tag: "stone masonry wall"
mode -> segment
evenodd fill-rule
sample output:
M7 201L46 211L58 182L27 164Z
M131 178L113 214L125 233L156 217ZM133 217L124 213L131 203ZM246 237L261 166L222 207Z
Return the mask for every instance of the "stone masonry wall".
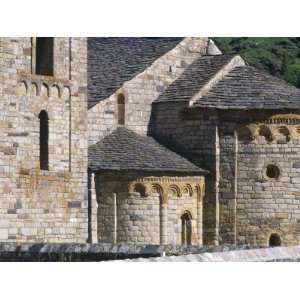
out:
M167 209L168 213L167 230L167 244L182 245L182 239L181 232L182 234L181 221L181 217L185 211L191 212L192 220L191 219L192 226L192 245L198 245L198 234L202 235L202 232L198 233L198 228L197 224L198 220L197 215L197 198L195 195L191 195L186 193L179 196L175 195L170 196L168 200Z
M238 143L237 166L237 226L237 242L262 245L267 246L269 242L269 238L272 233L276 233L280 236L283 245L294 245L299 243L300 239L300 180L299 176L300 160L300 142L299 125L299 121L292 121L284 122L284 116L278 119L275 118L275 123L267 124L259 124L253 128L253 134L254 139L249 142L239 139ZM278 178L273 179L266 176L266 167L271 164L278 166L280 173ZM259 131L261 126L265 126L270 129L272 136L270 141L266 140ZM284 132L289 132L288 136L283 135Z
M155 116L155 123L152 129L152 134L157 137L160 141L167 143L170 147L173 143L175 152L177 151L203 169L210 171L210 174L205 176L205 184L206 188L203 206L203 244L218 244L218 190L218 169L217 124L218 120L217 115L213 112L202 111L193 115L189 111L182 113L188 109L188 104L185 102L173 102L171 103L156 103L153 106L153 113Z
M208 42L208 38L186 38L173 49L158 59L143 72L138 75L131 80L123 84L118 91L106 99L101 101L89 110L88 114L89 128L89 143L90 145L95 143L115 129L117 125L117 110L116 102L118 94L123 93L125 96L125 125L130 129L141 134L146 134L148 130L151 117L151 103L184 71L186 67L196 59L205 54L219 54L220 52L214 44Z
M82 38L54 38L54 76L35 75L33 71L34 57L34 38L0 38L0 93L1 97L0 108L0 241L85 242L87 237L87 139L86 65L87 59L86 39ZM46 110L49 117L49 171L39 169L39 114L42 110Z
M299 243L299 201L298 197L299 189L298 179L299 145L299 116L295 114L280 114L272 112L268 113L261 111L254 114L249 112L224 113L220 118L219 130L220 140L220 172L219 195L220 223L220 243L232 243L268 246L271 234L279 234L282 245L293 245ZM280 173L278 177L273 178L267 177L267 168L270 164L278 167Z
M165 186L160 183L162 179L158 177L143 178L138 179L131 175L113 176L100 175L98 174L95 182L98 206L98 226L97 230L98 234L98 242L114 242L114 220L115 216L114 203L114 193L116 193L117 205L117 242L124 242L141 244L145 243L152 244L173 244L180 245L182 241L181 234L181 217L185 211L191 212L192 220L192 245L202 245L202 199L196 188L195 181L200 187L203 183L203 179L196 177L192 179L189 177L167 179L175 182L179 180L179 186L186 186L186 182L193 182L190 189L186 189L182 188L182 192L178 189L179 195L175 189L175 184L170 184L170 190L167 189L160 194L156 189L156 186ZM146 194L141 194L133 189L136 183L140 183L141 179L146 189ZM166 197L165 202L162 197Z

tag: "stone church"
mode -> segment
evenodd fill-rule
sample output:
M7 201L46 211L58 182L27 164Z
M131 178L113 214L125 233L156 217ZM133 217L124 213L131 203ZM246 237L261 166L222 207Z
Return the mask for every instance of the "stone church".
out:
M300 243L300 90L280 80L250 66L239 55L223 55L211 39L207 38L25 38L0 38L0 242L22 242L117 243L194 245L243 244L265 246L292 245Z

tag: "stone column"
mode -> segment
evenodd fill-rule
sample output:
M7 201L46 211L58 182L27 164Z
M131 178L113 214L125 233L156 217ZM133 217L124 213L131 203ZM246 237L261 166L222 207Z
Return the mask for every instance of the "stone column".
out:
M165 194L160 194L160 244L163 245L167 244L168 243L167 234L167 195Z
M203 204L204 184L202 185L198 185L197 188L197 228L198 242L198 246L202 246L203 244Z
M91 173L91 184L90 188L91 198L91 221L90 219L91 225L91 243L97 243L98 241L97 227L98 227L97 217L98 213L98 206L96 197L95 178L95 174L93 173Z

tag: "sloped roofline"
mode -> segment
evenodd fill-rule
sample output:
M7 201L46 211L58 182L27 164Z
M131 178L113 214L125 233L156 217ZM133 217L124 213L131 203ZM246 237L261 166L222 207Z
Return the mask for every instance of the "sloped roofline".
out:
M256 110L275 111L289 111L292 109L299 109L300 101L300 89L299 89L283 80L273 76L252 66L245 65L243 66L236 66L215 84L204 94L195 99L192 108L203 108L221 110L235 110L252 111Z
M152 137L139 135L123 126L119 126L110 134L93 145L89 146L89 169L93 171L128 171L159 172L163 172L183 174L207 174L207 171L199 167L184 157L162 145Z
M231 58L231 60L212 77L208 80L206 84L201 87L198 93L194 94L195 95L191 98L189 102L189 106L192 107L195 102L200 98L201 98L207 94L213 87L237 66L241 66L246 65L245 61L242 59L240 55L236 55Z
M184 37L186 38L181 38L181 40L173 47L161 55L157 57L150 63L143 68L140 72L133 74L132 75L129 79L122 81L119 85L112 88L111 89L111 93L106 95L104 99L104 97L98 97L98 99L94 99L93 93L89 92L88 97L89 97L88 101L88 105L89 109L106 99L107 99L113 95L119 90L127 83L133 80L145 72L154 65L157 61L180 45L183 45L187 40L191 38L192 37ZM195 38L203 39L207 39L206 42L206 47L205 52L206 54L213 53L213 55L218 55L222 54L222 53L218 47L217 47L212 39L205 37L197 37ZM93 76L89 75L88 77L90 81ZM91 86L89 89L93 88L95 91L95 88ZM101 89L101 86L97 88ZM89 84L92 85L92 83Z

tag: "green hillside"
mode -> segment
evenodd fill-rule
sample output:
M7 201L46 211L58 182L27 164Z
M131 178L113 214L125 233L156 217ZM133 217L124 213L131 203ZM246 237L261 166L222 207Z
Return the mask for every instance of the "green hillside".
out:
M244 58L246 62L260 69L266 70L268 72L273 75L281 78L300 88L300 38L289 38L285 37L267 38L253 38L242 37L238 38L212 38L223 53L232 54L239 54Z

